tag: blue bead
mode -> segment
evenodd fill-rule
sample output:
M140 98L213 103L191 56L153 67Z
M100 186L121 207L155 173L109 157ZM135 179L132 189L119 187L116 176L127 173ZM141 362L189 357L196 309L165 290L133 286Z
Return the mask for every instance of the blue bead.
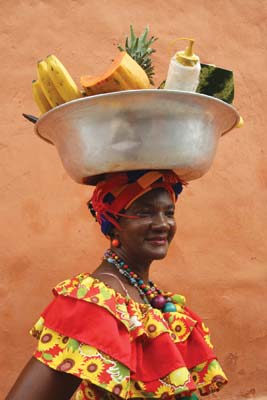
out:
M139 281L138 279L138 284L140 285L144 284L144 281L140 279Z
M130 278L130 282L133 284L136 283L136 279L134 278Z
M120 265L123 266L124 264L123 260L122 262L121 260Z
M172 303L172 302L168 302L164 305L163 312L172 312L177 311L175 304Z
M113 258L109 257L108 259L107 257L107 261L110 263L114 263L114 262Z

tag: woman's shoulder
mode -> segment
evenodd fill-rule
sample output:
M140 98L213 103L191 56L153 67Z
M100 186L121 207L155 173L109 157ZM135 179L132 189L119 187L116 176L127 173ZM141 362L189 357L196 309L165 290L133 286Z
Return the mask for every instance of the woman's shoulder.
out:
M129 298L120 291L116 289L116 285L108 285L112 278L108 276L104 280L100 279L92 274L87 272L83 272L85 273L80 273L70 278L66 279L59 283L53 288L53 292L55 296L62 296L84 301L89 303L93 303L101 306L109 308L118 304L124 304L128 302Z
M100 282L92 277L90 273L86 272L84 272L75 275L69 278L67 278L55 285L53 289L54 294L57 295L57 294L62 295L69 295L74 296L78 298L82 298L85 292L87 293L89 289L94 288L92 287L97 286Z
M89 296L95 292L107 296L108 292L110 297L115 297L119 299L121 297L129 298L128 292L125 286L119 278L114 274L110 272L102 272L96 271L93 273L80 273L74 276L59 283L55 286L53 290L54 294L67 295L81 299L85 299Z
M122 323L126 324L125 319L121 316L126 314L129 298L125 296L88 272L83 272L64 280L56 285L53 289L53 291L55 298L54 302L70 310L75 309L77 315L78 309L81 312L88 312L92 313L95 312L102 315L110 314Z

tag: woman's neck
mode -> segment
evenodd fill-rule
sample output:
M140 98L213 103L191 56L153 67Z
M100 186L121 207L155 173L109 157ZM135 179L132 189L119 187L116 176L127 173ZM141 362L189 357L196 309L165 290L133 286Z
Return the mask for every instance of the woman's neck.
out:
M149 279L149 271L151 263L151 261L144 261L140 262L136 257L130 255L123 251L124 250L119 248L117 249L113 249L112 247L112 251L113 251L121 258L124 263L128 265L131 271L136 273L140 278L142 278L145 283L147 283Z

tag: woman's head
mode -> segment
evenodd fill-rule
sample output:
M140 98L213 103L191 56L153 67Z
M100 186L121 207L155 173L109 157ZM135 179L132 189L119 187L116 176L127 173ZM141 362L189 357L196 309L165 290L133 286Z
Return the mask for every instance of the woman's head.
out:
M157 259L161 259L166 256L169 246L176 232L176 225L174 213L175 209L175 205L170 193L165 188L156 188L146 193L134 201L125 212L125 216L120 218L119 222L120 226L118 230L115 226L112 231L112 236L120 242L119 252L121 256L126 255L132 259L140 263L145 261L150 262Z
M135 252L140 252L141 248L154 259L165 257L168 246L174 235L176 229L174 217L174 205L178 196L182 190L182 183L174 172L169 170L161 171L142 170L108 174L105 179L97 184L91 199L88 204L91 212L100 224L102 232L109 238L117 238L127 251Z

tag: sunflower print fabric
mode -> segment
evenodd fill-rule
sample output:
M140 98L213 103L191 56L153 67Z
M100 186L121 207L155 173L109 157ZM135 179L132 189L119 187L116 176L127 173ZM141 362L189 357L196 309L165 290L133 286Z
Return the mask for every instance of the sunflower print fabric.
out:
M200 318L185 306L185 297L168 293L176 305L176 311L164 313L148 304L139 304L129 298L123 296L88 274L80 274L57 285L53 290L55 297L45 310L30 332L39 341L34 355L39 361L56 370L72 374L82 379L81 383L75 394L75 400L93 400L123 398L151 398L197 400L196 392L203 396L219 390L228 381L213 352L209 331Z

